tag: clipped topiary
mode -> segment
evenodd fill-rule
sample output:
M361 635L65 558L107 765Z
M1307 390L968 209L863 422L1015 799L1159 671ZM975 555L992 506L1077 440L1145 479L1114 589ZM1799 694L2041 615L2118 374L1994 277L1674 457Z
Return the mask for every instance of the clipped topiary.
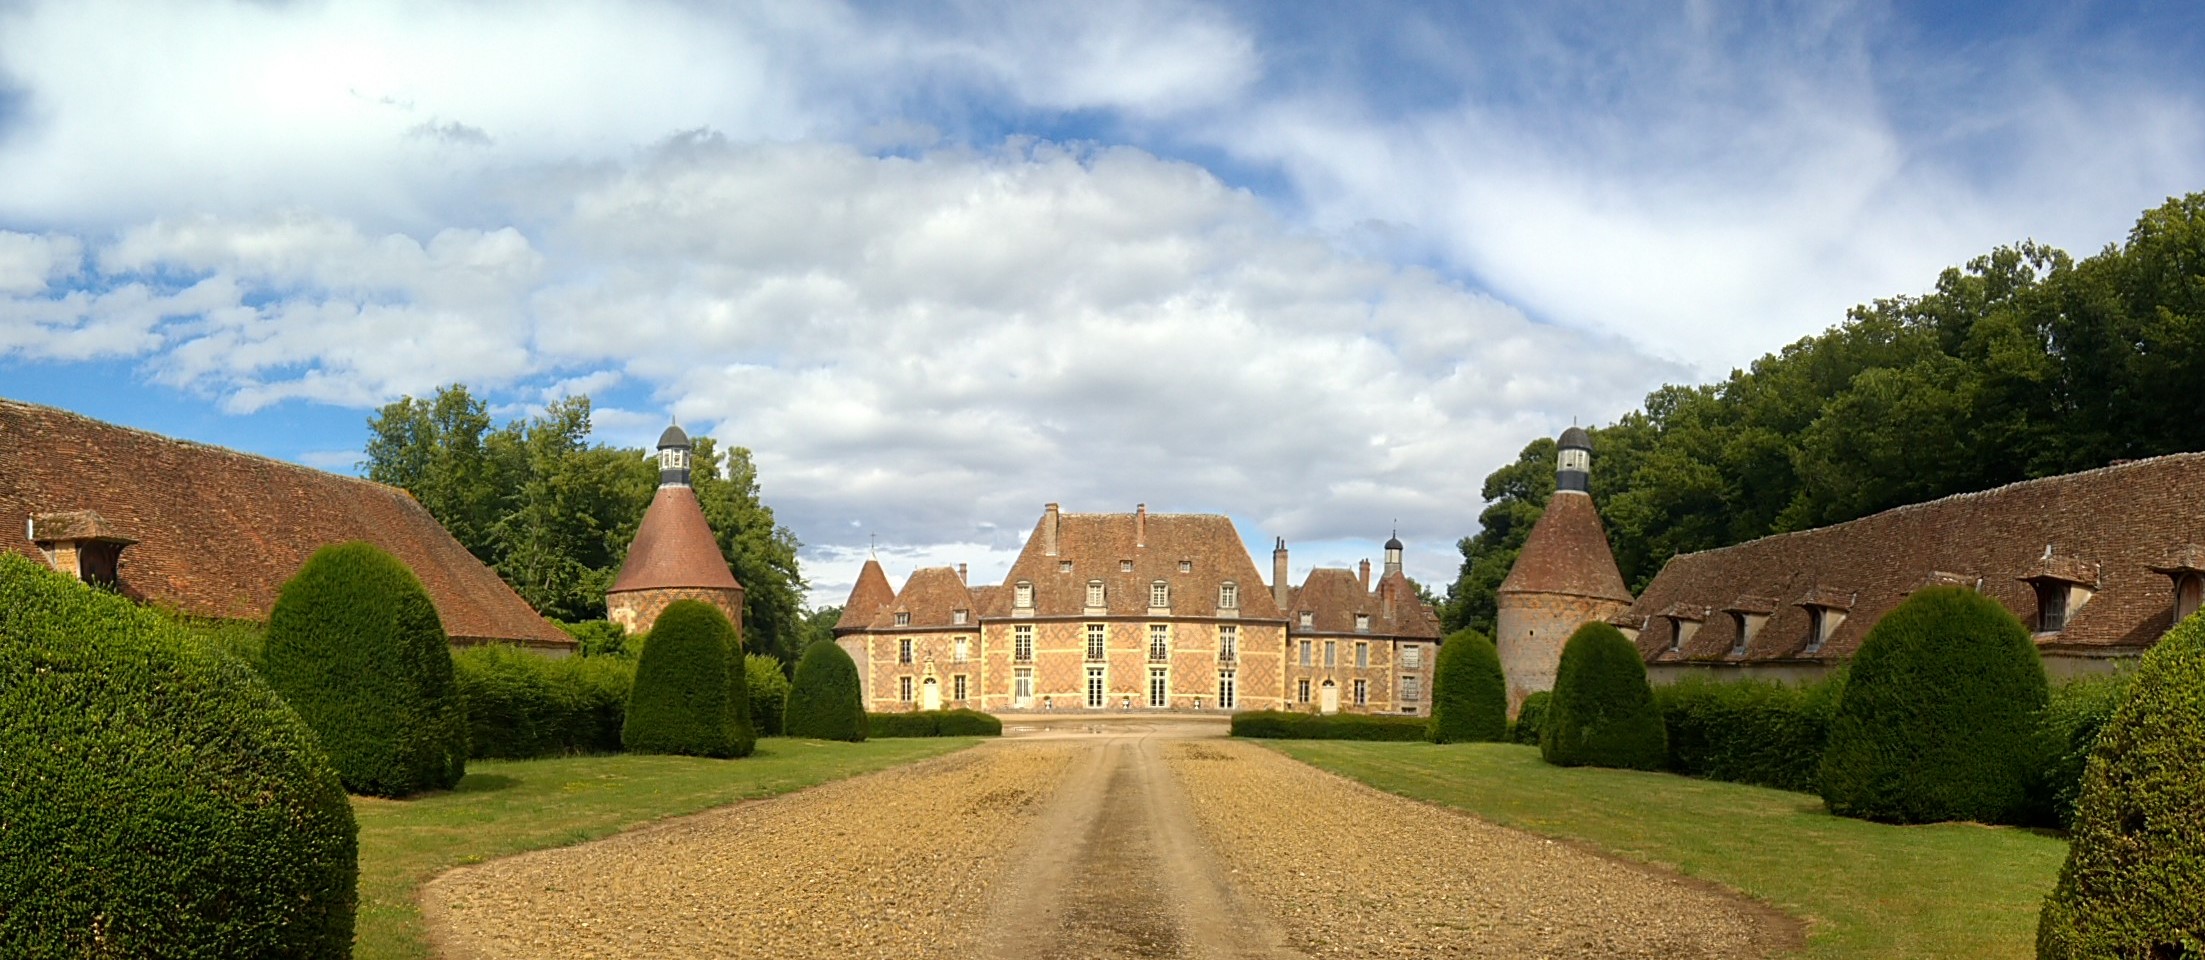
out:
M750 712L754 730L758 736L778 736L782 734L781 725L790 687L790 680L782 671L781 662L774 657L752 654L744 657L744 666L749 688Z
M1478 631L1466 628L1447 637L1440 646L1435 665L1431 714L1425 738L1436 743L1506 741L1508 732L1506 684L1495 644Z
M2205 957L2205 800L2205 615L2192 615L2145 654L2128 695L2095 740L2077 802L2068 855L2055 889L2041 909L2037 956L2047 959Z
M400 561L370 543L354 542L320 548L283 587L270 616L263 655L263 674L316 733L349 792L393 798L453 786L463 777L468 750L466 708L457 691L448 640L434 606L418 580Z
M1661 769L1667 757L1666 730L1649 685L1644 665L1637 648L1609 623L1595 621L1584 624L1571 635L1563 649L1540 743L1543 759L1559 766L1592 766L1648 770Z
M1548 707L1552 696L1551 691L1536 691L1529 694L1519 708L1517 717L1510 726L1510 738L1512 742L1525 745L1538 746L1542 739Z
M807 646L797 665L784 715L783 730L786 736L858 742L868 737L868 720L862 705L857 668L847 653L831 640L818 640Z
M2049 697L2046 676L2028 630L1997 601L1964 587L1940 586L1917 591L1872 627L1851 663L1849 679L1839 697L1819 772L1820 791L1831 813L1882 822L1915 823L1962 820L1990 823L2010 822L2028 814L2031 786L2044 759L2036 725Z
M755 746L748 713L747 683L731 622L717 608L696 600L676 600L659 615L638 663L621 738L628 752L728 758L747 756Z
M349 956L354 925L357 830L348 799L309 727L241 661L198 645L184 630L114 594L100 592L11 553L0 551L0 957L341 958Z

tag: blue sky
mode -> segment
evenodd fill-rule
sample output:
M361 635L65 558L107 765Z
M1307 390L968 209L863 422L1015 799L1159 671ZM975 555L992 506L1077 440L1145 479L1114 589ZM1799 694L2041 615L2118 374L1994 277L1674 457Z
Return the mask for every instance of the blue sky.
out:
M333 469L349 468L374 405L460 380L516 416L564 393L590 393L607 443L644 444L669 415L756 452L767 498L801 538L818 600L844 592L872 534L896 577L916 564L970 562L982 579L1003 568L1041 507L1230 511L1255 546L1285 535L1301 569L1368 556L1398 518L1413 576L1445 582L1455 539L1474 530L1481 477L1536 435L1616 416L1661 382L1705 379L1840 320L1853 303L1927 288L1938 269L2026 237L2085 253L2119 239L2140 210L2205 186L2205 11L2193 4L1329 4L1142 2L1107 4L132 3L0 4L0 395Z

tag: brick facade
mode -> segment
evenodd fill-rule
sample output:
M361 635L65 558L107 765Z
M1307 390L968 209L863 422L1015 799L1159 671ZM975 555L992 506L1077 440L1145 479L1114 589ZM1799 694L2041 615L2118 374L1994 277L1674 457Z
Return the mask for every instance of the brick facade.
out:
M739 642L742 637L744 594L741 588L667 587L611 593L607 595L608 619L632 633L647 633L668 605L680 599L698 600L713 606L729 617Z

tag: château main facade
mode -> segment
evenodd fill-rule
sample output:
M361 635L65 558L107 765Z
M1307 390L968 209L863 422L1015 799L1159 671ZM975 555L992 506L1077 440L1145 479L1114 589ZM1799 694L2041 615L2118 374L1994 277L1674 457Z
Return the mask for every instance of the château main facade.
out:
M1359 571L1318 568L1298 587L1288 585L1286 544L1275 543L1272 576L1267 584L1227 516L1131 513L1077 514L1049 504L1002 584L970 586L962 569L935 567L914 571L900 590L892 588L877 561L868 560L835 628L836 639L860 666L867 709L878 712L962 707L992 712L1166 711L1219 712L1271 709L1421 715L1428 712L1432 669L1440 636L1437 618L1402 572L1400 542L1387 542L1384 571L1374 585L1367 560Z

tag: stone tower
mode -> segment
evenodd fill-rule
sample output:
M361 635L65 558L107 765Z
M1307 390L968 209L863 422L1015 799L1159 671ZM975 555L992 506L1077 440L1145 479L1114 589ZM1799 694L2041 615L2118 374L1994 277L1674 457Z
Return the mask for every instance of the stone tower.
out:
M666 606L677 599L697 599L716 606L729 617L741 639L744 590L731 573L691 486L691 442L679 426L669 426L657 443L661 480L624 562L607 595L608 618L634 633L648 632Z
M1605 537L1604 528L1589 493L1590 439L1586 431L1573 425L1559 439L1557 487L1498 591L1495 639L1509 687L1511 715L1529 694L1552 688L1563 644L1576 628L1591 620L1605 620L1628 609L1632 602Z

